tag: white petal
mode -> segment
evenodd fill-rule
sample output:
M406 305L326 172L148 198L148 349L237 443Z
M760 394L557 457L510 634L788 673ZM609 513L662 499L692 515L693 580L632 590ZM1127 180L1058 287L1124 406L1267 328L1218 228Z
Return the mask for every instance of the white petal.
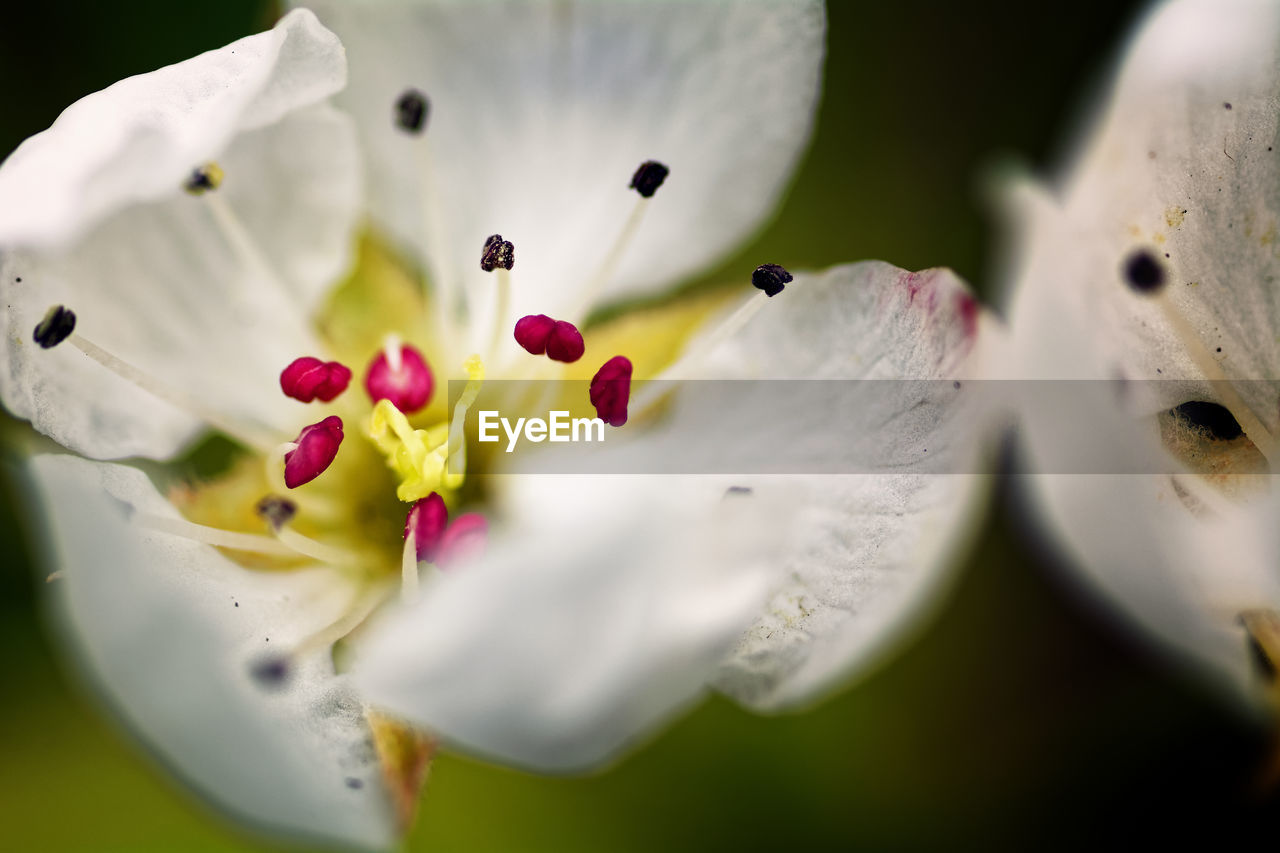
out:
M536 478L513 485L508 496L521 525L497 541L489 558L431 578L419 603L396 614L367 639L352 674L370 700L440 733L446 742L500 761L543 770L579 770L600 763L701 694L717 663L761 606L776 544L760 534L759 513L782 510L764 503L722 502L723 487L676 482L672 479Z
M0 254L0 294L4 301L5 345L0 351L0 391L8 409L67 447L92 457L171 456L205 425L200 419L114 375L66 343L48 352L32 344L32 331L50 305L65 304L78 315L77 332L227 420L257 424L279 442L292 438L309 413L279 392L278 373L298 355L322 355L308 328L311 307L345 267L359 212L359 162L350 121L328 106L306 101L328 93L343 56L335 47L324 64L316 56L332 41L308 13L295 13L271 33L253 37L248 56L273 48L278 61L267 69L251 65L231 88L242 114L226 115L227 105L188 104L194 119L171 129L178 139L240 129L236 137L218 139L217 158L228 174L221 190L196 198L180 190L184 175L165 173L165 190L141 205L116 196L116 209L65 250L41 251L10 244ZM190 90L209 91L242 61L242 42L223 50L155 73L152 109L163 113L165 95L182 80ZM64 154L58 165L70 175L97 166L94 153L67 148L60 125L27 143L33 154L13 164L16 184L46 149ZM225 207L238 222L230 231L220 225L217 213ZM103 100L94 112L120 106L108 91L95 96ZM235 229L248 235L249 248L236 244ZM279 81L259 80L268 69Z
M327 654L318 652L296 657L284 685L266 686L252 675L253 666L290 647L332 617L351 590L327 569L278 574L244 570L210 547L138 526L139 513L175 518L177 514L138 470L62 456L39 456L31 462L32 479L48 521L53 561L63 577L50 585L64 629L81 664L130 729L181 778L224 810L273 832L364 847L387 847L394 838L394 820L359 699L342 677L335 677Z
M1001 330L981 310L963 282L944 269L911 274L881 262L835 268L817 276L800 275L713 357L723 376L803 380L934 380L929 382L832 382L830 391L815 390L818 383L780 382L776 398L797 387L804 406L757 404L741 415L721 406L723 444L736 446L744 462L768 447L777 459L828 460L830 475L802 477L784 578L765 611L726 664L717 686L755 708L778 708L808 701L875 661L917 626L947 589L947 569L959 564L958 553L984 502L983 439L993 424L986 420L977 385L955 387L954 380L983 376L986 349ZM696 421L683 420L688 431L711 427L715 414L705 413ZM757 492L771 487L766 477Z
M1251 684L1251 662L1236 617L1243 608L1277 606L1274 525L1251 524L1257 508L1234 507L1224 498L1206 512L1202 501L1218 494L1167 456L1148 414L1193 400L1226 402L1170 327L1157 302L1130 292L1122 271L1125 260L1138 250L1151 252L1167 272L1166 294L1231 379L1273 379L1280 359L1280 314L1273 281L1280 175L1275 151L1280 125L1274 106L1280 91L1280 9L1273 4L1184 0L1159 7L1137 35L1097 126L1057 193L1017 183L1012 189L1019 229L1018 285L1012 307L1014 342L1008 375L1024 378L1096 380L1071 387L1071 400L1031 382L1023 402L1024 442L1036 477L1027 479L1053 531L1084 578L1129 617L1199 666L1199 671L1234 689ZM1275 384L1234 383L1253 413L1273 432L1280 423ZM1123 394L1100 380L1161 380L1126 384Z
M1280 217L1280 153L1280 117L1274 107L1280 95L1280 6L1243 0L1183 0L1162 6L1142 28L1130 50L1099 123L1070 170L1057 199L1058 222L1031 226L1044 229L1034 254L1054 253L1052 264L1042 256L1028 281L1026 298L1052 300L1088 320L1092 335L1061 352L1055 375L1081 370L1081 361L1105 362L1108 378L1200 380L1204 377L1153 301L1134 294L1125 285L1121 267L1135 250L1149 250L1167 270L1169 295L1227 374L1235 378L1275 379L1280 358L1280 305L1273 282ZM1271 430L1280 425L1276 386L1260 384L1241 388L1247 402ZM1186 400L1186 386L1169 383L1162 403L1166 407ZM1201 383L1198 399L1218 399L1212 387Z
M633 421L593 450L573 444L568 451L526 455L523 470L543 472L701 474L754 490L750 500L765 499L781 488L790 490L794 517L767 519L759 533L788 548L774 570L772 599L725 665L716 685L756 708L778 708L808 701L871 662L917 625L946 589L947 574L984 501L984 438L992 432L984 384L968 381L984 374L987 347L1001 332L961 281L946 269L911 273L877 261L834 268L817 275L801 274L778 296L766 299L748 324L702 359L688 361L671 416L649 429L633 405ZM696 337L687 351L702 349ZM641 383L633 400L646 395Z
M601 262L639 198L627 186L640 163L657 159L672 170L610 283L609 292L659 289L702 267L749 235L772 209L808 138L819 87L825 26L823 7L817 2L714 3L696 1L667 3L477 4L414 2L308 2L342 38L351 56L352 84L342 101L358 118L368 146L375 214L398 238L428 252L436 275L472 294L492 292L493 283L478 267L485 237L498 232L516 245L514 309L519 313L566 311ZM424 137L410 137L393 127L393 103L409 87L426 92L432 108ZM440 227L433 233L425 225L423 146L428 147Z
M110 215L136 203L169 198L197 166L218 158L236 134L273 124L289 112L330 96L344 85L346 72L341 43L304 10L285 17L275 28L157 71L128 78L71 105L48 130L24 142L0 167L0 245L46 247L64 245Z

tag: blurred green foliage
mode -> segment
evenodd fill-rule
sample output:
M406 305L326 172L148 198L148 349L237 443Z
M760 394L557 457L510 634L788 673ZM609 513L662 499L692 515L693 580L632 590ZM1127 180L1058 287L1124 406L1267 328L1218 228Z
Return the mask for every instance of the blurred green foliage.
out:
M1017 508L1017 477L1006 477L949 606L896 659L811 712L760 718L713 698L614 769L585 779L543 779L445 755L436 763L410 850L726 850L1005 845L1057 847L1214 828L1226 835L1266 819L1276 803L1248 792L1267 734L1235 716L1122 629L1059 572ZM876 256L910 268L951 265L998 305L992 260L999 243L978 183L984 169L1008 151L1041 169L1051 164L1092 81L1100 79L1136 11L1136 4L1099 2L1047 7L1006 1L978 4L833 1L825 99L811 151L777 220L705 281L734 277L764 259L802 268ZM8 475L1 505L0 640L5 689L0 709L0 848L19 850L201 851L265 849L179 789L102 716L62 660L39 615L40 573L25 556L21 496ZM0 36L0 153L47 125L73 100L123 77L178 60L268 25L271 13L254 0L174 3L173 2L9 4Z

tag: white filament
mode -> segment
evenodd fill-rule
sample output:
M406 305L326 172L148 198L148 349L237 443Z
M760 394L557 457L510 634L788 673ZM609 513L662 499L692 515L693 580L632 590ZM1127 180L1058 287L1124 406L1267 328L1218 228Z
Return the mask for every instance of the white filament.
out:
M511 274L507 269L500 267L495 270L497 283L493 321L487 352L486 361L491 364L496 362L499 350L509 325L511 294Z
M258 426L230 419L206 407L196 399L166 384L113 354L77 333L72 333L66 341L87 356L122 378L162 400L184 411L242 443L260 452L270 452L278 440L275 434Z
M408 603L416 600L418 595L419 581L418 565L416 554L416 525L412 525L405 539L402 555L402 573L401 596L402 601Z
M759 291L749 297L733 312L708 333L695 339L679 357L657 376L645 384L643 391L633 398L630 408L633 413L642 412L672 390L672 382L682 378L711 354L725 341L740 331L764 306L770 298L765 292Z
M269 536L229 531L180 519L138 513L134 518L134 522L145 528L214 546L274 556L293 557L296 553L276 539Z
M384 354L390 370L393 374L397 374L401 371L403 364L402 354L403 352L401 339L396 333L389 333L384 337L383 348Z
M640 197L601 263L592 274L583 288L578 301L568 315L576 325L582 325L590 311L595 305L631 244L649 206L650 198Z

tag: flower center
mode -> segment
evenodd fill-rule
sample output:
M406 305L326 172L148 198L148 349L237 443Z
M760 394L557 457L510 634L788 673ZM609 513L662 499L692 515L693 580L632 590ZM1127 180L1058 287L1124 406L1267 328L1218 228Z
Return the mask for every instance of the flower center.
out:
M399 262L366 237L355 272L335 289L317 321L316 353L300 353L279 373L279 392L301 405L327 409L298 430L248 421L208 407L197 389L171 386L78 333L74 311L55 305L33 332L35 342L46 349L67 343L98 364L236 440L249 451L212 482L170 491L184 519L136 515L135 524L218 547L246 568L280 571L327 563L355 581L356 594L341 618L302 642L294 652L331 645L358 628L393 592L397 575L402 599L413 599L436 567L450 569L478 556L486 541L489 521L477 512L450 513L483 500L482 486L470 486L466 419L485 382L486 364L497 366L503 379L575 375L595 340L579 329L612 278L670 170L658 161L645 161L631 178L638 200L597 267L588 276L572 309L562 318L533 314L516 319L510 309L516 259L515 244L496 232L480 248L479 266L494 275L491 293L463 294L440 274L451 267L441 262L416 282ZM255 284L280 285L263 252L218 191L229 176L211 162L194 170L183 187L207 207L224 241ZM611 348L608 357L597 357L588 392L577 391L604 422L620 428L666 392L655 382L644 400L632 401L633 360ZM410 89L394 103L394 124L414 138L421 159L426 241L443 255L450 250L441 228L443 206L435 196L426 130L431 106L423 94ZM658 377L676 379L744 324L792 278L784 268L771 264L756 269L751 281L759 291ZM459 325L479 321L481 313L458 310L482 299L492 301L487 351L461 359ZM467 379L450 412L439 397L432 365L461 365ZM259 663L264 686L287 678L289 650L284 657ZM363 394L350 393L351 365L363 363ZM231 298L251 304L244 281L231 285ZM675 346L689 329L678 334L642 336ZM276 393L263 387L245 393Z

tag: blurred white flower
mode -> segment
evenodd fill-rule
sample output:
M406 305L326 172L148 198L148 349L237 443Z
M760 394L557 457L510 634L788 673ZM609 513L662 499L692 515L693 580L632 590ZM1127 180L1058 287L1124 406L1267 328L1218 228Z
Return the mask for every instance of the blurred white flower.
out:
M937 596L939 574L979 504L978 435L958 381L978 372L986 317L954 275L863 263L796 277L776 296L673 300L589 326L583 320L609 295L663 290L737 244L771 211L808 137L820 79L825 16L819 2L653 4L332 4L320 13L348 44L353 80L338 101L356 121L326 103L346 79L344 47L305 9L289 13L274 30L88 96L0 166L0 280L8 332L0 357L0 392L8 409L75 453L36 456L29 470L49 527L60 613L86 671L134 731L182 778L231 813L274 831L356 846L386 847L410 822L435 739L502 761L548 771L597 766L714 684L758 707L776 708L812 699L885 647ZM715 440L731 463L792 444L841 472L861 459L866 474L821 477L503 477L504 459L459 439L466 403L450 414L441 379L464 372L469 395L496 378L590 379L602 364L633 372L639 395L592 394L603 417L625 418L640 472L707 423L683 388L668 407L640 381L652 377L946 380L895 386L833 420L778 405L726 411ZM232 469L210 482L174 488L130 465L90 460L172 458L212 427L247 449ZM437 569L484 538L493 529L487 553ZM510 333L517 317L533 317L542 337ZM786 276L768 267L756 284L771 291ZM963 475L919 474L923 459ZM364 215L395 248L363 232ZM585 383L567 406L587 406ZM473 510L444 526L445 511Z
M1013 370L1019 378L1093 380L1080 383L1037 383L1024 399L1025 438L1041 508L1078 567L1122 612L1200 665L1198 670L1253 701L1262 695L1251 642L1276 660L1279 636L1273 614L1280 603L1280 568L1274 472L1280 416L1280 325L1278 221L1280 214L1280 112L1280 7L1269 3L1180 0L1156 7L1137 32L1093 128L1063 177L1045 189L1022 182L1012 192L1021 230L1020 267L1012 304Z

